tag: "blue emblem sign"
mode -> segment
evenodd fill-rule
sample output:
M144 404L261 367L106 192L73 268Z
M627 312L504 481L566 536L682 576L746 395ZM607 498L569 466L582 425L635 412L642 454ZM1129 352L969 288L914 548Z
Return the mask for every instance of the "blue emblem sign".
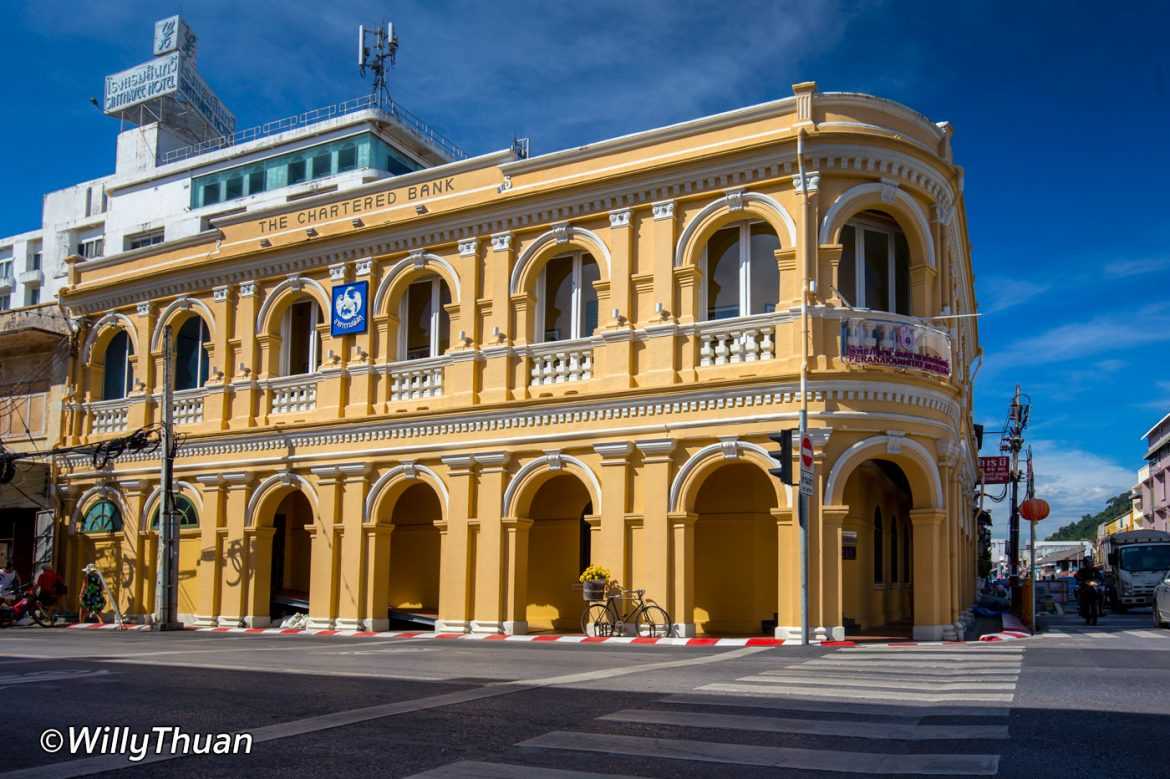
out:
M331 335L338 336L365 333L367 326L368 280L352 283L336 285L332 287L332 304Z

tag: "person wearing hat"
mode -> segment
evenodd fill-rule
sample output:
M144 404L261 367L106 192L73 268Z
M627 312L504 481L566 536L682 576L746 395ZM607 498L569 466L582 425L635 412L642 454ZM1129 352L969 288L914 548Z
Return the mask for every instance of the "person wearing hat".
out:
M79 621L83 623L88 622L91 616L96 616L98 623L104 623L103 613L106 606L105 594L101 575L92 563L83 568L82 592L79 617Z

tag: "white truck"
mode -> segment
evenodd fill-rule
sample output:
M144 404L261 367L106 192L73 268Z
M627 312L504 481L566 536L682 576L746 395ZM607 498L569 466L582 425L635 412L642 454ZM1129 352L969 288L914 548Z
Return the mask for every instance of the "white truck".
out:
M1117 533L1100 539L1097 545L1096 562L1102 567L1110 593L1110 607L1120 613L1130 608L1152 605L1153 590L1162 581L1170 567L1170 533L1154 530L1135 530Z

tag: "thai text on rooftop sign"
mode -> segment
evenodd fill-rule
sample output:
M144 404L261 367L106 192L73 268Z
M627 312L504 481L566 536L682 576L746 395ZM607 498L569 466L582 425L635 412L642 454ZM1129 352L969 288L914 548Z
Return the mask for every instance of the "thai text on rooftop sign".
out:
M300 227L306 227L336 219L347 218L364 213L375 212L399 203L410 202L419 202L437 195L456 192L455 177L446 177L437 180L347 199L334 203L306 209L291 213L259 220L256 223L261 234L269 234Z
M1006 456L980 456L979 461L979 469L981 476L981 483L986 484L1005 484L1010 482L1010 458Z

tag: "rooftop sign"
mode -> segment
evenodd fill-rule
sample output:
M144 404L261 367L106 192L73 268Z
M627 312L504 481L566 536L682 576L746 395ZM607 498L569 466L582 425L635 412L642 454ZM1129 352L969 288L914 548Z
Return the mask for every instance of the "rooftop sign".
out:
M200 138L233 134L235 127L235 117L209 88L195 68L195 37L181 17L176 16L156 22L154 37L154 59L105 78L104 113L137 124L152 121L165 122Z

